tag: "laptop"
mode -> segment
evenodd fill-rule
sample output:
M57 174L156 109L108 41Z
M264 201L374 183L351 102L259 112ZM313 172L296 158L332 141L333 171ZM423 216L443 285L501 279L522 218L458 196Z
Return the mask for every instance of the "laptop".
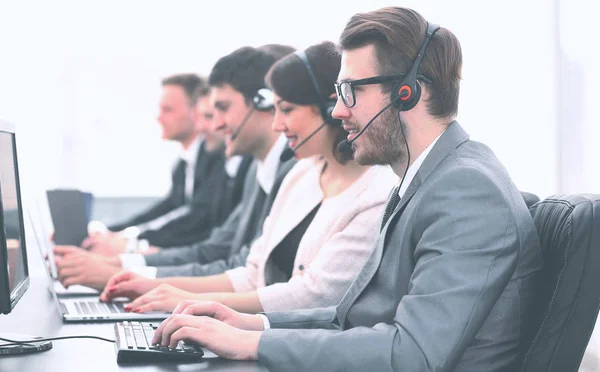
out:
M73 189L57 189L46 191L49 208L54 228L54 240L57 245L67 245L80 246L84 239L88 237L88 232L87 228L91 215L91 209L93 198L92 194Z
M81 287L95 291L96 295L90 295L84 296L82 293L77 296L59 296L56 290L56 284L57 280L53 277L49 265L44 264L45 270L48 276L50 284L48 289L51 293L62 317L63 321L67 323L71 322L136 321L163 320L171 314L166 312L152 312L143 314L127 312L124 310L124 306L131 301L125 299L118 299L109 303L100 302L96 290L86 287ZM28 213L29 216L28 221L36 238L37 242L40 247L39 251L44 261L45 256L43 247L44 243L40 236L39 229L36 228L32 214ZM47 251L50 257L51 249Z

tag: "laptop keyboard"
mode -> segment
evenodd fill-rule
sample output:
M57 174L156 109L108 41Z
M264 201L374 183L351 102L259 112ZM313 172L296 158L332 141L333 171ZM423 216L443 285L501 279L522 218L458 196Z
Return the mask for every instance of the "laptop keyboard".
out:
M175 349L171 349L151 344L155 332L159 324L142 322L130 322L126 321L116 323L115 327L117 362L142 362L177 361L182 362L199 361L202 357L204 353L201 347L180 341Z
M125 313L124 304L119 302L109 303L104 303L96 301L77 301L73 303L79 314L98 314L121 313Z

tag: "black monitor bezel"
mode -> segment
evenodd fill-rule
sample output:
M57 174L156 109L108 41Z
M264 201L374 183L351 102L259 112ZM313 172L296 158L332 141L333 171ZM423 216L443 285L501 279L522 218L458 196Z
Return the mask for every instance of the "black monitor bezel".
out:
M16 148L16 138L15 129L13 125L5 121L0 120L0 132L5 132L11 134L12 147L14 163L17 205L19 211L18 216L20 225L21 243L21 250L23 255L25 276L24 280L17 284L11 293L9 286L8 272L5 268L7 264L8 254L6 238L4 228L4 214L0 189L0 227L0 258L0 283L4 284L0 291L0 314L7 314L11 312L29 287L30 282L27 253L24 222L19 173L18 160ZM9 294L7 296L2 294Z

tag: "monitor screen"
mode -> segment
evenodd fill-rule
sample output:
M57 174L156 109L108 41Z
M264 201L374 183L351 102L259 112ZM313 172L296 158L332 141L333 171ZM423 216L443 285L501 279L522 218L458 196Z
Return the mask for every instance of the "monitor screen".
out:
M18 172L16 148L14 129L10 124L0 121L0 313L9 313L28 288L29 280L21 198Z

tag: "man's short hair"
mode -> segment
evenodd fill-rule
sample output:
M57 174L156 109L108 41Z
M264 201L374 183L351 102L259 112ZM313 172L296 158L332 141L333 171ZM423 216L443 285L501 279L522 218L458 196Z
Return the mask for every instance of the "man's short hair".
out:
M428 23L420 14L411 9L396 7L387 7L375 11L355 14L348 22L340 38L340 45L343 50L350 50L373 44L376 51L378 74L383 75L402 73L408 73L425 38ZM432 37L421 61L418 72L432 81L431 85L421 80L420 84L425 85L430 93L430 97L427 103L428 111L433 116L443 118L456 116L458 109L458 104L462 64L462 55L460 43L454 34L447 29L441 27ZM391 91L394 83L384 84L384 90Z
M261 46L257 49L265 51L271 54L272 55L278 60L296 51L297 50L293 47L288 45L278 44L268 44Z
M189 101L190 105L195 105L198 98L200 97L196 95L196 92L200 90L204 90L209 88L206 80L195 74L191 73L186 73L184 74L178 74L169 76L163 79L161 85L164 86L171 85L180 86L183 90L187 97Z
M210 91L210 86L207 81L206 79L201 77L202 83L197 86L192 96L192 100L196 103L201 99L209 95Z
M245 98L247 102L250 102L258 90L265 87L264 79L266 74L272 65L279 59L272 50L268 50L246 46L242 47L219 59L213 68L208 79L210 86L219 87L228 84L234 89L242 94Z

